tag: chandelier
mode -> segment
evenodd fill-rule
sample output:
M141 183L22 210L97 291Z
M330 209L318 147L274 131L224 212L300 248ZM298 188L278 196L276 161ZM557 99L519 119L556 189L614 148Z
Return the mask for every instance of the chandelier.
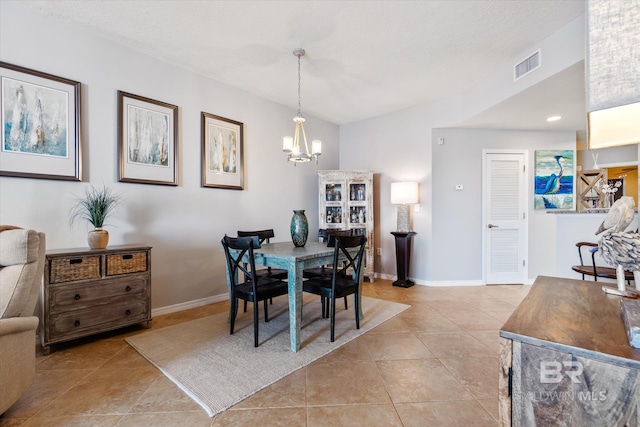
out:
M304 49L298 48L293 51L293 55L298 58L298 110L297 114L293 119L295 126L294 136L285 136L283 139L283 152L287 153L287 160L296 163L303 163L310 162L313 157L318 164L318 158L321 154L321 140L312 140L312 150L310 154L304 127L305 120L301 113L300 90L300 58L306 54ZM304 151L301 150L300 141L300 133L304 142Z

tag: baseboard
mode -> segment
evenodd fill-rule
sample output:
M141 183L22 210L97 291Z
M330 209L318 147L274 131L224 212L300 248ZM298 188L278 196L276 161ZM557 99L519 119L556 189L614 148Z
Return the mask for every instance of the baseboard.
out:
M484 283L480 280L453 281L429 281L417 279L410 277L411 280L417 285L440 287L450 286L451 287L474 286L484 286ZM386 274L376 273L375 277L377 278L394 281L397 280L397 276L393 275Z
M229 299L229 297L227 293L223 294L210 297L200 299L158 308L152 309L152 316L162 315L181 311L202 306L214 303L225 301Z
M450 281L430 281L429 285L436 287L459 287L480 286L485 286L485 283L481 280L452 280Z

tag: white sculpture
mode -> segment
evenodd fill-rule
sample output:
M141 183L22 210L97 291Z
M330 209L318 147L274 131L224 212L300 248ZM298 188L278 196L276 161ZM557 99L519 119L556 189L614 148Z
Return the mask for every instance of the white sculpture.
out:
M599 250L604 261L616 267L617 290L611 288L603 287L604 292L637 298L640 294L640 257L640 235L636 232L625 232L625 230L633 220L635 212L633 197L623 196L614 203L597 231L596 235L603 233L598 245ZM636 291L631 291L626 288L624 270L633 272Z

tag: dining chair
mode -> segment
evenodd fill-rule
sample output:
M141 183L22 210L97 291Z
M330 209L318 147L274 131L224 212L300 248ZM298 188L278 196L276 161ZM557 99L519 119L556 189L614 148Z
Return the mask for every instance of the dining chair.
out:
M266 229L264 230L247 231L237 230L237 237L244 237L257 236L260 246L264 243L270 243L270 238L275 238L274 229ZM286 280L288 276L288 270L269 267L265 268L256 269L256 275L259 277L268 277ZM245 313L247 310L247 303L245 300L243 309Z
M328 264L329 265L323 265L319 267L308 268L303 270L303 278L308 279L322 277L326 277L330 278L333 270L332 265ZM318 232L319 241L327 243L329 247L329 235L340 236L349 236L353 234L351 230L322 229L319 229ZM348 300L345 295L344 302L345 306L345 310L348 309Z
M303 284L303 291L321 296L323 318L330 317L330 338L333 343L335 336L335 323L336 299L354 295L354 306L356 325L356 329L359 329L359 305L360 281L365 245L367 240L365 236L343 236L329 235L329 245L334 246L332 273L330 277L325 276L308 279ZM354 248L358 249L354 255L349 251ZM345 259L344 263L339 260L342 255Z
M264 243L270 243L270 239L275 237L273 229L264 229L266 230L247 231L237 230L237 237L244 237L257 236L260 246ZM256 274L260 277L266 276L279 279L286 280L288 274L287 270L269 267L265 268L256 270Z
M254 331L254 347L258 347L259 337L258 307L259 302L263 300L265 322L269 322L267 300L288 293L288 283L278 278L264 276L260 277L256 275L254 250L260 247L259 239L252 237L230 237L225 235L221 242L226 256L230 285L230 334L234 334L235 319L237 315L239 299L253 303ZM243 273L244 281L240 280L239 272ZM242 260L246 255L248 263Z

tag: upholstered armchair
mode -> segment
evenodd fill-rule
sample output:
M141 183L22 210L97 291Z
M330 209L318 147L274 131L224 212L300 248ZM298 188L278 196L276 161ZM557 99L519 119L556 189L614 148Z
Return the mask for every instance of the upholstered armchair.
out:
M40 320L34 314L43 275L46 249L44 233L40 233L33 230L15 229L7 229L3 231L1 226L0 231L0 414L2 414L22 396L35 379L36 331Z

